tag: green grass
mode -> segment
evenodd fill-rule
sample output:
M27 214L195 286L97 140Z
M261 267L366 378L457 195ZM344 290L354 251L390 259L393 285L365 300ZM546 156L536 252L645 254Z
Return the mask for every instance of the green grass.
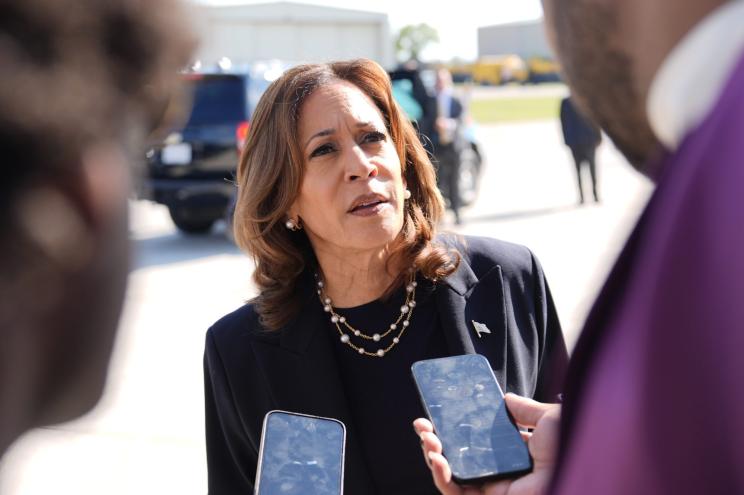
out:
M489 124L547 119L558 118L561 98L556 96L534 97L498 98L474 100L470 102L470 112L476 123L483 124Z

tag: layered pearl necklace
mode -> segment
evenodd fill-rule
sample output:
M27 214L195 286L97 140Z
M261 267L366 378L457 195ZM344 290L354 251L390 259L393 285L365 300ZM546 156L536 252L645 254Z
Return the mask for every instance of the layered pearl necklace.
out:
M330 314L330 321L336 327L341 342L347 345L361 355L380 358L385 356L393 347L399 343L401 337L409 326L415 305L415 294L417 283L415 279L415 273L412 273L406 288L406 299L400 309L400 313L395 321L384 331L370 335L350 325L344 316L338 314L333 307L331 299L325 295L324 283L317 274L315 276L317 280L317 293L325 312ZM366 349L361 345L357 345L351 341L352 336L364 340L378 343L395 332L389 345L380 348L373 352Z

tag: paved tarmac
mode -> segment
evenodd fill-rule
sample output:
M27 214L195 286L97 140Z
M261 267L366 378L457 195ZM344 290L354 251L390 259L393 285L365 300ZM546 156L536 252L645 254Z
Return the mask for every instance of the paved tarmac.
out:
M0 463L0 494L14 495L69 494L83 495L200 494L206 492L201 368L204 333L210 324L256 292L250 281L252 265L223 235L224 226L205 237L184 237L175 231L164 208L145 202L132 202L132 235L137 253L105 396L95 411L79 421L33 431L20 440ZM631 169L606 139L598 154L601 202L578 208L574 166L561 142L559 125L555 120L481 128L488 159L478 202L464 212L465 225L455 228L449 216L443 228L467 234L491 236L527 245L537 254L546 272L569 344L573 345L588 308L652 188L649 182Z

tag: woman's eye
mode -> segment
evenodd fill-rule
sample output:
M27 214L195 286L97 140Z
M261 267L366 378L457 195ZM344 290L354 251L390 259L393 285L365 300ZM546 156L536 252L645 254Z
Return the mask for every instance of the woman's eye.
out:
M364 142L378 142L386 140L386 136L385 134L378 131L374 131L374 132L367 133L364 137Z
M312 158L328 154L329 153L334 151L334 149L333 145L329 143L330 144L325 144L320 146L313 151L310 156Z

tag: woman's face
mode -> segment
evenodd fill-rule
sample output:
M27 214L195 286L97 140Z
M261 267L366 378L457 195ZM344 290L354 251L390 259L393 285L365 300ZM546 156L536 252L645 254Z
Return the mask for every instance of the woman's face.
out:
M382 248L396 238L403 225L404 189L400 161L380 111L369 97L353 84L339 81L319 88L312 93L301 107L298 131L304 164L304 176L299 195L289 212L291 218L299 217L316 252L329 251L345 256L355 251Z

